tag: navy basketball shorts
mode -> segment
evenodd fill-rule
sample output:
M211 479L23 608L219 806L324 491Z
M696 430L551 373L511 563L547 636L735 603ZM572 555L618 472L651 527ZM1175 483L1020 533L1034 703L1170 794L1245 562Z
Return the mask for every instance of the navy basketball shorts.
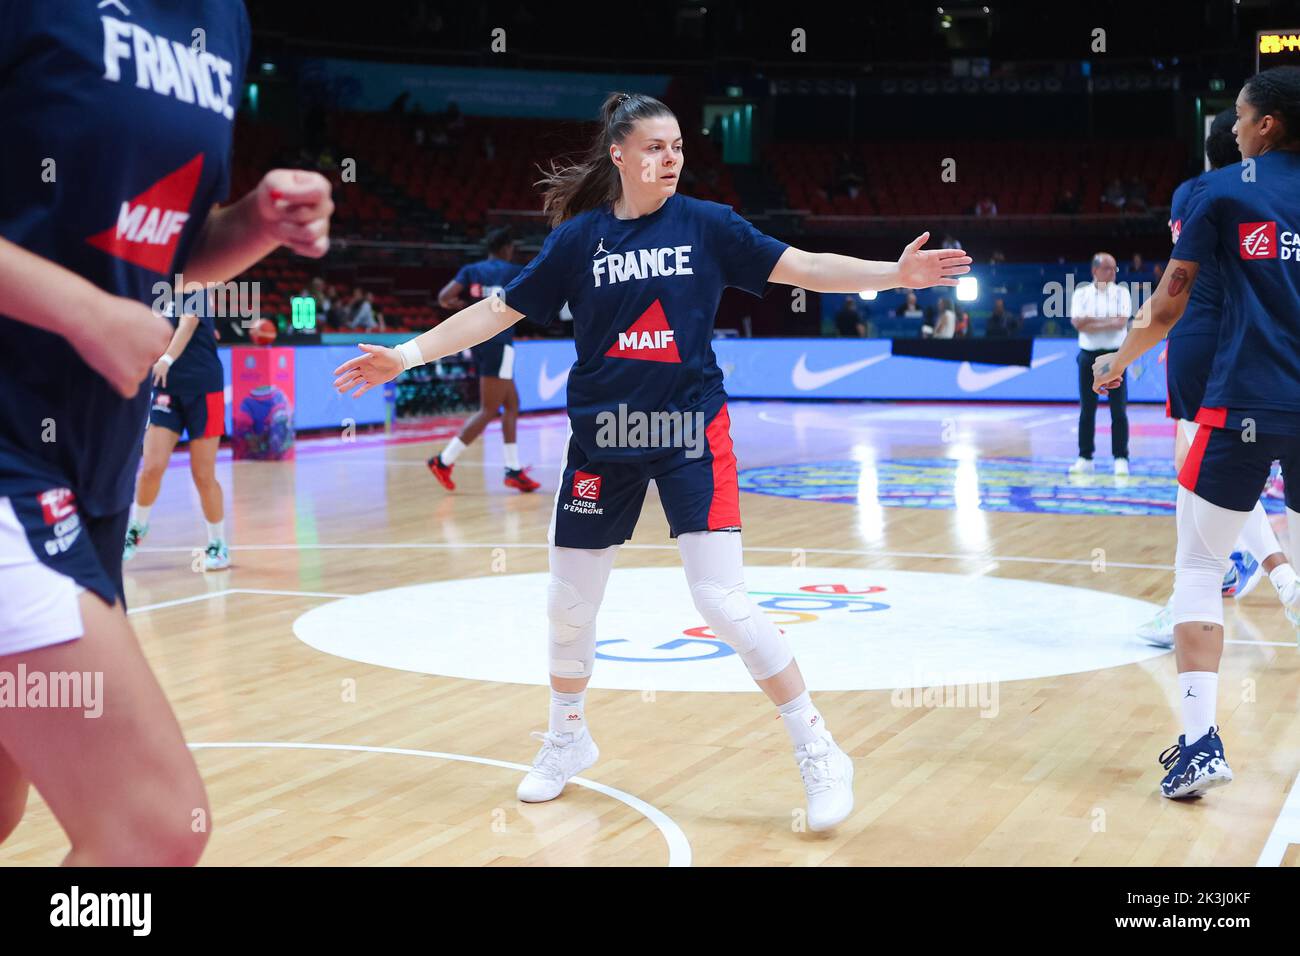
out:
M32 487L30 491L15 491L0 499L0 656L46 647L82 637L83 631L79 601L82 591L92 591L110 605L119 600L125 608L122 574L122 551L130 510L103 517L89 517L80 511L73 493L66 487Z
M221 437L224 433L225 407L224 390L204 393L176 392L163 388L153 390L149 420L151 425L164 427L180 435L185 435L191 440L202 438Z
M630 462L591 462L571 436L568 443L565 466L557 492L549 539L557 547L597 550L624 543L632 537L650 480L654 480L673 537L690 532L740 530L739 494L736 462L729 433L729 417L725 404L706 426L704 439L695 449L677 448L651 460Z
M1218 341L1217 334L1188 333L1168 340L1166 356L1167 388L1166 414L1168 418L1194 421L1203 401Z
M472 348L471 352L481 377L492 377L510 380L513 376L514 349L511 343L496 343L489 341Z
M1179 476L1179 483L1189 491L1219 507L1241 512L1249 512L1255 508L1267 482L1273 460L1280 460L1285 483L1286 507L1300 513L1300 436L1254 434L1254 441L1245 441L1241 430L1200 423Z

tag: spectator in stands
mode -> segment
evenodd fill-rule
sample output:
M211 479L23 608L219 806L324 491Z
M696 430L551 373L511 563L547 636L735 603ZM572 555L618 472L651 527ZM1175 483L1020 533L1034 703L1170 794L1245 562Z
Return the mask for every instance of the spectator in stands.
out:
M925 314L918 305L916 294L912 291L908 291L906 294L905 302L895 310L895 314L896 318L904 319L923 319Z
M1070 188L1065 188L1058 197L1053 210L1056 214L1062 214L1071 215L1079 213L1080 209L1079 201L1074 192Z
M359 287L355 287L348 308L348 327L352 329L374 330L378 324L374 314L372 302L372 296L368 295Z
M998 212L997 206L991 196L986 196L978 201L974 208L974 214L977 216L996 216Z
M969 312L966 310L958 310L954 334L954 338L965 338L969 337L971 325Z
M1102 206L1109 206L1118 211L1123 209L1127 200L1126 193L1122 182L1118 177L1113 179L1101 196Z
M945 234L941 241L940 246L943 249L961 249L963 248L960 241L950 235Z
M842 337L866 337L863 311L859 308L857 295L847 295L835 316L835 323L838 334Z
M951 301L946 298L939 298L937 305L937 312L932 337L938 339L950 339L954 337L956 328L956 317Z
M995 338L1014 337L1018 336L1022 321L1020 316L1007 312L1005 308L1004 300L998 298L995 302L986 329L986 337Z
M1089 474L1093 472L1093 457L1095 449L1095 417L1099 397L1093 390L1093 362L1101 355L1116 351L1123 344L1132 312L1131 296L1127 286L1115 281L1117 271L1115 259L1109 253L1099 252L1092 259L1092 282L1077 286L1071 300L1070 321L1079 334L1078 379L1081 408L1078 427L1079 457L1070 470L1070 474ZM1107 392L1112 422L1112 448L1115 476L1128 475L1128 422L1126 410L1127 380L1121 380L1120 386Z
M1147 271L1146 266L1140 253L1135 252L1129 264L1129 272L1136 275L1141 275Z

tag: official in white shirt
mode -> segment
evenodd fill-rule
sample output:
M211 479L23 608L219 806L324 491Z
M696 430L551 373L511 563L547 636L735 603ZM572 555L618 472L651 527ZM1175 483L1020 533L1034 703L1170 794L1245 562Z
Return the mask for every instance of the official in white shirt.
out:
M1093 471L1096 411L1099 397L1093 390L1093 363L1098 356L1117 350L1123 344L1132 312L1131 295L1126 285L1114 283L1117 269L1114 257L1101 251L1092 258L1091 268L1093 281L1075 288L1071 301L1071 323L1079 332L1078 381L1081 406L1078 429L1079 457L1069 471L1073 474L1087 474ZM1127 381L1118 388L1110 390L1108 396L1112 425L1111 439L1115 475L1128 475L1128 450Z

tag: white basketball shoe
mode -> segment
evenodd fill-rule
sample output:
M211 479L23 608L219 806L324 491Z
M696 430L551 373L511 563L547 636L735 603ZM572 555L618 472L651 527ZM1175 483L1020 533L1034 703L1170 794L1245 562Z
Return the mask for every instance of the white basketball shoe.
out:
M531 736L543 742L530 770L517 788L517 797L520 801L533 803L549 801L559 796L570 778L593 765L599 759L599 751L588 731L584 728L581 733L532 732Z
M795 756L807 794L808 826L812 831L821 831L831 829L847 818L853 809L854 799L852 784L854 771L853 760L839 748L831 737L823 736L812 742L795 748Z

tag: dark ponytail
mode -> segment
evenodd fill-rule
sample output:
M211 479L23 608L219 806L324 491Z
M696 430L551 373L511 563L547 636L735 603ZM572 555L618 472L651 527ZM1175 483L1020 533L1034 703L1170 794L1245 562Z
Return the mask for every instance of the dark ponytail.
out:
M543 179L537 183L544 186L544 210L553 227L581 213L616 201L622 193L619 172L608 153L611 144L623 142L638 120L662 116L673 116L672 111L662 102L652 97L635 93L610 93L600 109L600 129L589 147L576 164L559 166L552 160L549 171L542 169Z
M1242 160L1232 129L1236 121L1235 113L1231 108L1217 114L1213 120L1205 145L1205 153L1212 169L1219 169L1227 166L1239 164Z
M1287 145L1300 143L1300 66L1283 66L1266 70L1256 74L1245 82L1244 90L1246 99L1261 115L1271 115L1280 120L1283 126L1284 138L1276 145Z

